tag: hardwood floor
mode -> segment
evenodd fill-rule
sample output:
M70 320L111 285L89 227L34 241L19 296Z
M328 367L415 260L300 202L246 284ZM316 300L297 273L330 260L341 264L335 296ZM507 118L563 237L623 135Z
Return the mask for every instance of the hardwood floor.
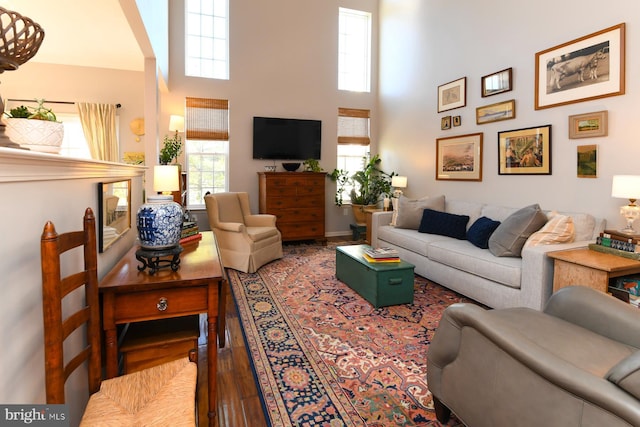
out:
M217 412L217 427L266 427L267 425L247 353L238 315L231 291L227 288L226 309L226 347L218 349L217 396L218 405ZM208 427L207 408L207 355L205 346L200 346L198 356L198 375L199 427ZM363 243L350 241L349 236L328 238L328 242Z

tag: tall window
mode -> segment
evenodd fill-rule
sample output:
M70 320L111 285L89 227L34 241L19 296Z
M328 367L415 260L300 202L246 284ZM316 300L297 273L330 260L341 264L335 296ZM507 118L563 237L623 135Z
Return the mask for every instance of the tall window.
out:
M64 138L61 148L60 155L77 158L92 159L87 141L85 137L80 119L78 113L58 113L57 116L58 120L62 122L64 127Z
M339 8L339 55L338 60L339 64L338 77L338 89L351 91L366 92L370 92L371 46L371 14L366 12L351 9Z
M187 202L187 208L204 208L204 197L207 192L214 193L228 191L228 163L229 143L228 120L228 101L215 99L187 97L186 102L185 127L186 142L185 147L188 183Z
M222 79L229 79L229 66L228 37L229 33L228 22L228 0L186 0L185 51L185 72L186 76Z
M337 169L346 170L351 177L356 171L363 169L363 162L367 162L370 154L370 111L365 109L359 109L339 108L338 113L338 130ZM343 203L350 203L350 195L351 187L347 187L343 194Z

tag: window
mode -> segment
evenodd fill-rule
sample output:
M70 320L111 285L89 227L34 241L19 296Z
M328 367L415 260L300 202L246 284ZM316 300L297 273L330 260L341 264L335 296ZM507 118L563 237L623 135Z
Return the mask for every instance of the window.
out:
M57 113L57 119L63 123L64 129L64 137L59 155L77 158L92 159L91 154L85 137L80 119L78 113Z
M186 76L222 79L229 79L228 61L229 57L228 48L228 0L186 0L185 49L185 72Z
M351 91L366 92L370 91L371 45L371 14L366 12L343 8L339 8L339 18L338 89Z
M228 119L228 100L223 100L200 98L186 98L185 128L185 153L186 157L188 189L187 194L187 207L193 209L204 208L204 197L207 192L214 193L228 191L228 168L229 146Z
M345 170L349 172L349 176L353 175L356 171L363 169L364 162L368 162L370 151L370 110L358 109L339 108L338 113L338 137L337 160L337 169ZM343 196L343 203L350 203L350 195L351 187L346 187Z

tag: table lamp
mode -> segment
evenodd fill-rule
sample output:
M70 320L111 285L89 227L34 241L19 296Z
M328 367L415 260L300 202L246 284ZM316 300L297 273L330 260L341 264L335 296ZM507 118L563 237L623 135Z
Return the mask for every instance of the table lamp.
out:
M399 176L397 175L392 177L391 186L395 189L393 193L393 197L398 198L403 194L402 188L406 188L407 186L407 177L405 176Z
M626 219L627 223L626 227L619 231L630 234L637 234L633 228L633 223L640 215L640 207L635 204L635 202L640 194L640 176L632 175L614 175L612 183L612 197L628 199L630 204L620 207L620 214Z

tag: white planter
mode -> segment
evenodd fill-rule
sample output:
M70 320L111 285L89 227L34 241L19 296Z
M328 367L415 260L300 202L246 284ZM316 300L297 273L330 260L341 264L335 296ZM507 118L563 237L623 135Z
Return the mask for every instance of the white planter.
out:
M56 122L40 120L20 118L4 118L6 125L6 129L5 134L14 142L25 148L35 151L58 154L64 137L64 128L62 122Z

